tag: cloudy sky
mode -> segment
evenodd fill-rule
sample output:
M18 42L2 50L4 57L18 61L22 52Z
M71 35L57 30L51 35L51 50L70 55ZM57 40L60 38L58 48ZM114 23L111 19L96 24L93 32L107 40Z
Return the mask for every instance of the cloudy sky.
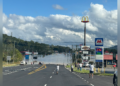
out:
M81 22L83 16L88 16L90 22L86 24L86 44L91 47L94 48L94 42L95 38L104 38L104 47L109 47L113 46L117 44L117 0L67 0L4 0L3 3L3 33L9 35L11 35L11 31L14 37L29 41L32 40L37 41L41 43L45 43L49 44L69 46L84 43L84 23ZM82 42L80 43L63 43L65 42Z

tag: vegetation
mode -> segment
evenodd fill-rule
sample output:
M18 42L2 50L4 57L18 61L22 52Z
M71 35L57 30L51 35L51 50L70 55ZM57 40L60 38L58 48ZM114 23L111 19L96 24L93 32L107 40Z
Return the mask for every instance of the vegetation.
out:
M89 70L82 69L82 71L78 70L77 67L74 66L74 70L72 71L77 72L83 74L89 74ZM113 76L113 74L107 73L94 73L94 75L107 76ZM65 66L70 69L72 67L69 65Z
M82 59L78 59L77 62L77 63L81 63L82 61Z
M43 55L43 56L52 54L53 53L56 51L60 52L58 53L66 52L66 50L69 51L73 51L68 47L58 46L57 44L57 46L45 44L43 43L34 42L33 40L29 41L25 41L19 38L14 38L16 37L9 36L5 34L3 34L3 61L7 61L7 56L11 56L11 61L9 62L13 62L13 58L15 63L16 62L17 62L23 59L24 56L21 54L21 51L26 51L30 50L28 51L33 52L37 51L39 55L40 54Z

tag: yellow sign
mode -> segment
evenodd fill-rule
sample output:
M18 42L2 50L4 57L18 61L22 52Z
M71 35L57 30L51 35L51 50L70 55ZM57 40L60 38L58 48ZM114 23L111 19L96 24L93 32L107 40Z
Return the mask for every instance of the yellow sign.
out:
M84 16L83 15L81 23L82 22L86 22L84 23L89 22L89 19L87 15L86 17Z

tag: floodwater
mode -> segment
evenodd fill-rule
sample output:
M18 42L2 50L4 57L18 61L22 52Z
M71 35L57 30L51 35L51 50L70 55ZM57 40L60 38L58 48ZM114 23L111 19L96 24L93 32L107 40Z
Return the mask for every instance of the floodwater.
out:
M67 55L63 54L51 54L53 55L48 55L44 57L39 55L38 56L38 60L36 61L44 62L46 64L70 64L71 62L71 60L72 58L70 54L65 54Z
M66 54L60 53L62 54L56 53L55 54L49 55L47 55L43 57L43 55L38 55L37 57L39 58L36 60L31 58L34 58L32 57L33 56L29 57L29 61L26 62L29 64L31 64L31 62L36 61L38 61L34 64L38 64L38 62L41 62L45 64L66 64L64 65L69 64L72 62L72 58L70 53ZM25 60L25 59L24 58L24 60Z

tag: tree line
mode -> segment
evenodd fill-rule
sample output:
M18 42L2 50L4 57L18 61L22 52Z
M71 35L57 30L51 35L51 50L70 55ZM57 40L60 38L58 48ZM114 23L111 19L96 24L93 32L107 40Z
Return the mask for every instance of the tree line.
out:
M12 56L12 61L14 57L15 61L17 61L23 59L23 57L20 52L23 51L27 51L29 50L31 52L36 52L37 50L38 54L44 55L48 55L54 53L56 51L58 51L60 53L68 51L72 52L71 51L73 50L68 47L65 47L57 45L57 46L45 44L45 43L34 42L33 40L29 41L25 41L19 38L14 37L6 35L7 34L3 34L3 60L6 61L6 56L8 55ZM15 52L15 56L14 54Z

